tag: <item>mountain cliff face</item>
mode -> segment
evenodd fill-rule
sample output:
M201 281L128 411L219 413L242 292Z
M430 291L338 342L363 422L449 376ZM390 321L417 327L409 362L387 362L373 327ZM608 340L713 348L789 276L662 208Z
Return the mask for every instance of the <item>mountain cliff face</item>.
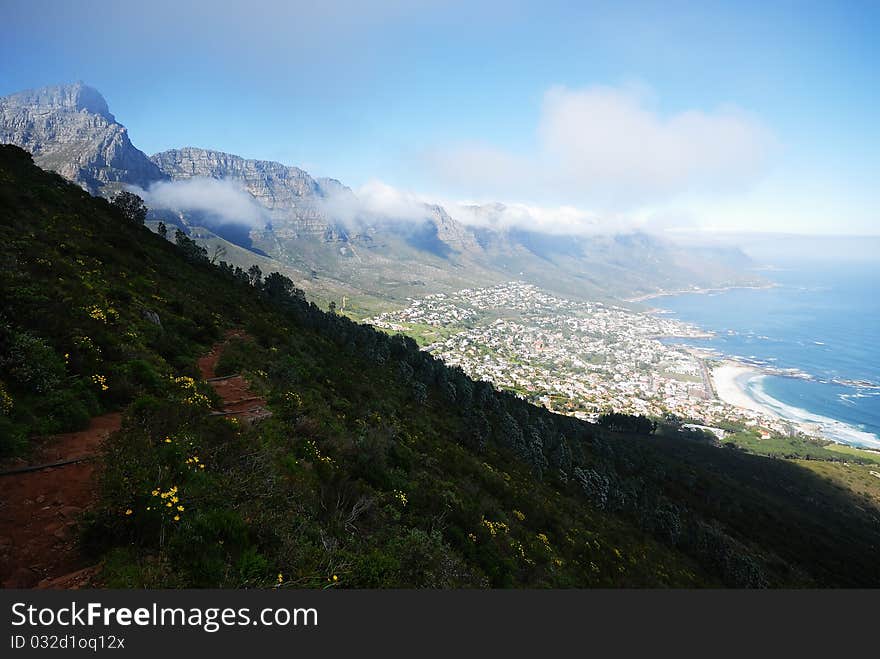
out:
M268 210L272 220L272 231L275 237L282 240L319 236L330 242L348 242L355 237L375 239L375 235L400 230L398 218L382 218L364 217L355 219L345 226L332 217L332 210L324 202L331 199L337 204L344 203L353 208L357 206L357 197L349 188L333 178L314 178L302 169L271 161L246 159L236 155L213 150L189 147L154 154L150 159L173 180L184 180L197 177L212 178L236 182ZM452 218L442 206L425 204L425 221L432 225L431 232L452 249L467 248L478 248L475 238L469 229Z
M324 234L332 224L319 208L318 201L325 196L327 189L345 188L333 179L323 179L326 183L313 179L305 170L275 162L246 159L235 155L212 150L189 147L154 154L151 158L152 162L173 180L182 180L199 177L236 181L267 210L272 218L275 234L280 238L296 238L303 234Z
M100 93L81 83L26 91L0 98L0 142L18 145L32 153L37 164L45 169L52 170L77 183L93 194L109 195L119 190L126 184L145 186L155 181L166 178L155 164L130 143L126 127L117 122Z
M447 211L440 205L433 205L429 207L435 226L436 224L438 238L455 249L461 251L482 251L473 230L459 222L449 215Z
M648 236L554 236L507 226L502 217L506 207L496 204L470 208L482 226L466 225L450 215L442 206L425 204L423 218L380 216L365 209L354 192L335 179L313 177L300 168L269 161L248 159L219 151L192 147L168 150L148 157L131 144L125 127L118 123L99 92L80 83L17 93L0 99L0 143L11 143L29 150L40 167L55 171L94 194L110 197L128 184L146 188L156 182L208 178L230 182L249 194L266 212L268 223L217 233L233 264L248 268L258 255L271 260L271 267L310 284L309 293L325 299L363 295L371 304L511 279L524 279L567 296L610 298L676 288L754 282L754 278L743 276L742 267L730 267L713 253L702 259L697 248L685 250ZM186 226L199 237L220 230L194 208L153 208L154 217Z

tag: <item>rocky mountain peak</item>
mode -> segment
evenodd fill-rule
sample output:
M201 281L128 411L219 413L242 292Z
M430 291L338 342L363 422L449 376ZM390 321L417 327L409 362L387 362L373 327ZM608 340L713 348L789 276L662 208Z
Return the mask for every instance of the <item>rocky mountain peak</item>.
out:
M79 81L72 84L60 85L22 91L6 97L1 101L10 107L27 108L33 111L45 111L49 112L58 111L85 112L102 117L112 124L116 122L115 117L110 113L108 105L103 96L95 89Z
M146 186L155 181L166 178L155 164L131 144L125 127L118 123L110 111L105 99L98 91L80 82L74 84L54 86L25 91L0 98L0 143L11 143L32 152L36 165L54 171L79 184L93 194L110 196L127 184Z

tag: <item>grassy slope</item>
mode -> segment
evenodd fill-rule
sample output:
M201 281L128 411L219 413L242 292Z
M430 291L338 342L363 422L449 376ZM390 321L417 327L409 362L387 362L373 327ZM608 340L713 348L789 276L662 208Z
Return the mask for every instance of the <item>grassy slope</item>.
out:
M757 455L795 459L833 461L850 461L862 463L880 463L880 453L837 444L830 441L810 438L774 436L763 440L755 430L745 430L728 434L723 442Z
M388 337L290 298L274 298L207 264L187 261L178 248L141 227L126 223L109 205L32 166L24 152L0 146L0 255L4 268L0 346L3 386L11 403L0 417L3 447L21 451L24 435L70 429L101 409L126 408L125 427L108 443L100 507L88 520L83 547L105 559L104 577L109 585L214 586L268 585L277 581L300 586L390 586L877 585L880 581L874 555L878 547L877 510L797 465L669 437L627 436L554 415L472 382L402 340ZM269 400L275 416L252 429L209 416L198 386L169 379L194 373L194 360L229 327L244 327L254 341L231 346L219 366L225 372L244 371ZM146 317L158 313L161 327Z

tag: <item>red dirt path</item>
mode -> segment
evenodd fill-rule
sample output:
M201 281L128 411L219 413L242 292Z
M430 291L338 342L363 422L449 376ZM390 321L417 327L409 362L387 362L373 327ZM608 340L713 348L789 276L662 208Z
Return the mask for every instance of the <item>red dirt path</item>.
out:
M88 587L98 569L84 560L77 547L76 528L79 515L95 503L94 479L96 462L86 461L11 475L0 475L0 585L5 588L71 588ZM93 418L86 430L49 437L39 445L29 460L31 466L98 456L101 442L120 427L122 414L112 413ZM244 377L236 375L210 382L223 401L222 409L214 413L238 417L244 422L254 422L269 415L265 400L253 393ZM223 341L213 346L210 352L197 361L202 378L211 381L224 346L232 338L243 338L245 333L230 330ZM0 465L0 471L28 466L22 461Z
M202 378L209 381L211 385L223 400L221 413L227 416L234 416L245 422L253 422L266 417L270 414L266 408L266 401L251 390L249 384L240 374L222 378L216 378L216 367L224 347L229 340L246 338L247 334L238 330L232 330L226 333L225 340L214 345L209 353L199 359L197 363Z
M54 579L89 566L80 556L76 542L76 526L79 515L96 501L93 483L95 464L92 460L67 465L0 477L0 583L7 588L26 588L43 585ZM121 414L113 413L93 418L86 430L53 436L39 446L30 460L31 464L38 465L96 455L102 441L120 426ZM7 464L3 468L16 469L24 464ZM75 579L66 586L76 587Z

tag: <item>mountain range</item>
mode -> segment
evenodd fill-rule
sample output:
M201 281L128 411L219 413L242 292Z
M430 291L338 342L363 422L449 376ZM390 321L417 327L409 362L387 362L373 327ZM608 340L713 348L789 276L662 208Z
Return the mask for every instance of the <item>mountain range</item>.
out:
M246 268L255 263L265 271L277 270L293 278L317 301L341 300L341 308L358 317L396 305L408 297L521 278L566 296L611 299L683 288L755 283L759 278L749 271L750 260L736 248L680 247L645 233L558 236L503 225L495 220L506 209L502 203L470 207L468 215L484 219L480 226L463 223L441 205L424 203L406 217L365 211L355 192L333 178L315 178L302 169L275 162L249 159L217 150L183 147L148 156L133 145L126 129L110 112L107 102L97 90L79 83L26 91L0 98L0 143L12 143L31 152L37 165L58 173L95 195L111 197L126 187L142 193L151 209L149 225L155 229L160 220L178 227L226 261ZM202 198L217 194L216 188L198 188L205 181L228 185L223 193L244 195L250 220L217 213ZM160 189L174 194L151 194Z

